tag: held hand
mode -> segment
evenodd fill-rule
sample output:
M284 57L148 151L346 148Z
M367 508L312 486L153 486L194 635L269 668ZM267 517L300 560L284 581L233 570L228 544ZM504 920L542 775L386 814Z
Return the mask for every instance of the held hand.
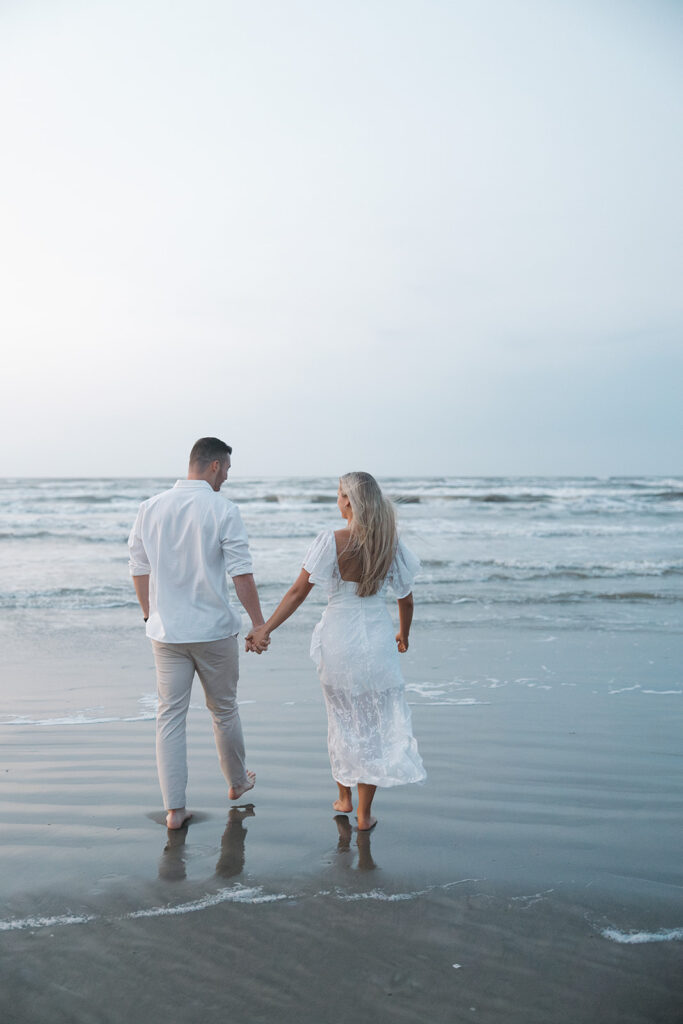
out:
M245 651L249 653L254 653L261 654L265 648L258 646L253 642L253 638L248 635L245 639Z
M254 643L253 637L249 634L245 639L245 651L249 653L255 653L260 654L267 648L264 646L259 646Z
M245 651L260 654L267 649L270 643L270 637L268 632L263 625L252 629L246 637L245 646Z
M401 633L397 633L395 638L397 643L399 653L404 653L408 650L409 644L407 635L402 635Z

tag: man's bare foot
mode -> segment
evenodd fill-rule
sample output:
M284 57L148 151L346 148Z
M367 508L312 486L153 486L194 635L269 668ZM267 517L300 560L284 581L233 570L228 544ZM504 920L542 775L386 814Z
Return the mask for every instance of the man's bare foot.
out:
M239 786L231 786L229 789L229 800L237 800L246 792L252 789L255 784L255 773L247 770L245 782Z
M369 816L364 819L358 819L358 825L357 827L359 832L369 831L374 828L377 823L377 819L373 816Z
M166 821L167 828L170 830L176 830L181 828L185 823L191 819L192 814L184 808L178 808L176 809L172 809L167 812Z

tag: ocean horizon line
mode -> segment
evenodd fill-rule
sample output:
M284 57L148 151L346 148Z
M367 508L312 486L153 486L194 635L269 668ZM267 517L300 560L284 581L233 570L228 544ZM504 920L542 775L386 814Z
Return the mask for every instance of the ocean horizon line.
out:
M376 473L377 479L404 480L484 480L488 481L517 480L575 480L599 482L643 480L683 479L682 472L612 474L552 473L483 473L479 474L463 473ZM39 481L43 482L62 481L74 482L92 480L106 481L121 480L169 480L182 478L175 474L136 474L18 475L14 474L0 475L0 482L24 482ZM339 474L263 473L239 473L232 470L228 482L240 480L319 480L337 479Z

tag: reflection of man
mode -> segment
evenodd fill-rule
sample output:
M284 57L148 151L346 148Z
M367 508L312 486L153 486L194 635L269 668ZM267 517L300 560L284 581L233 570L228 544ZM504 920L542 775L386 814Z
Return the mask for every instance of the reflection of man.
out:
M246 770L243 734L237 704L239 614L230 606L226 572L232 577L236 592L254 627L264 623L252 570L247 537L238 508L218 495L230 467L231 447L214 437L200 438L192 448L187 479L177 481L174 487L142 503L129 538L131 573L153 648L157 674L158 703L157 724L157 766L169 829L178 829L191 817L184 806L187 780L186 719L194 673L199 676L213 721L214 735L221 767L229 786L229 799L236 800L255 785L255 773Z
M245 860L245 840L248 830L244 827L243 822L246 817L253 817L255 813L253 804L247 804L240 807L232 807L229 812L228 821L221 842L221 853L216 866L216 874L227 879L238 875L243 871Z

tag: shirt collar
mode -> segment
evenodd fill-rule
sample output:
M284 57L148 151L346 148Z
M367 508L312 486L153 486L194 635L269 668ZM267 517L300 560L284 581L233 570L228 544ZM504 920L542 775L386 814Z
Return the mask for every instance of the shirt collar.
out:
M175 484L174 488L202 489L207 486L212 491L211 485L205 480L183 479L178 479Z

